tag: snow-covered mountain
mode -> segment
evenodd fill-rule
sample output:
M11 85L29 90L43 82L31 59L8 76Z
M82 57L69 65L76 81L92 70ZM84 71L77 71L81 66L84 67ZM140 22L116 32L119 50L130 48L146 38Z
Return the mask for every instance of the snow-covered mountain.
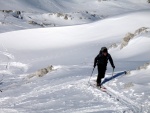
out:
M83 0L47 0L27 0L13 0L9 1L0 1L1 6L0 9L1 10L11 10L35 12L64 12L68 13L69 12L82 11L89 10L90 11L94 10L96 11L100 9L103 10L103 11L100 11L98 13L105 11L108 12L113 12L105 9L107 8L113 8L113 10L121 9L121 8L118 7L122 7L122 11L123 10L126 9L126 11L135 10L146 8L149 8L147 0L138 0L140 1L134 0L125 0L127 1L119 0Z
M1 105L0 113L81 113L91 112L98 113L150 113L150 72L150 18L150 9L147 0L110 0L106 1L100 0L23 0L14 0L8 1L0 0L0 32L4 32L0 34L0 107ZM110 94L108 94L90 86L88 82L93 68L93 61L102 46L108 47L114 61L116 68L114 74L114 76L127 70L127 74L116 78L104 84ZM106 74L106 78L110 78L112 75L112 69L109 64ZM96 80L97 73L96 68L90 82L93 82Z
M67 26L90 23L101 20L111 16L118 15L124 13L133 12L141 10L146 10L150 9L149 5L147 1L148 0L139 0L141 1L133 0L125 0L127 1L121 0L108 0L110 1L104 0L53 0L17 0L5 1L1 0L0 3L0 33L4 32L17 30L46 27L50 27Z

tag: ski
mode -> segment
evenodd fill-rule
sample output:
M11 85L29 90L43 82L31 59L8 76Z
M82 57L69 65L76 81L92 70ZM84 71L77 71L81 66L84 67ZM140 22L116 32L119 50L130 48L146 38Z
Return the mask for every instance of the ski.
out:
M111 97L113 97L111 92L108 90L107 89L104 85L105 83L110 81L114 79L115 78L125 75L126 75L127 72L126 71L122 71L122 72L117 73L113 76L105 78L102 82L101 84L102 86L101 87L96 85L96 81L94 80L95 81L90 81L88 82L91 87L92 85L92 87L97 89L103 92L104 92Z
M96 85L95 83L91 84L93 83L89 82L90 86L99 90L104 93L105 93L109 96L112 97L112 95L108 92L106 87L102 86L101 87Z
M102 92L106 92L107 90L108 89L103 86L99 87L101 86L97 86L94 82L93 85L90 81L89 83L91 87L92 86L94 88L96 88L102 91Z

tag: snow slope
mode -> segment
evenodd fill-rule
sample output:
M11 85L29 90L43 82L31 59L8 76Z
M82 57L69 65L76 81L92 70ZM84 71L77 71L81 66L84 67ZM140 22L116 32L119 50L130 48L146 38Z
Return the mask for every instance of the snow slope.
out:
M118 40L120 36L122 36L126 33L130 31L134 31L138 28L143 27L143 26L150 27L148 23L150 22L149 17L150 19L150 11L142 11L144 12L139 12L127 14L121 16L117 16L113 17L100 21L90 24L74 26L64 27L60 27L49 29L51 28L27 30L17 31L6 33L2 33L0 39L1 43L7 47L5 48L21 50L25 49L29 50L32 49L34 50L52 48L57 48L69 46L73 45L86 43L88 42L101 40L106 38L106 37L110 39L111 40L113 39L114 41ZM29 39L27 37L33 37ZM16 44L16 39L17 41L18 44ZM27 35L22 35L22 34L26 34ZM109 30L110 28L111 32Z
M110 50L113 56L118 59L121 59L126 60L124 59L135 61L149 61L150 56L149 52L150 44L150 31L145 32L147 33L142 33L136 36L134 36L134 38L130 40L127 46L126 46L122 49L120 49L120 45L121 46L119 43L118 47L114 48L111 48ZM141 52L136 52L139 51ZM124 55L125 54L127 55Z
M111 83L109 83L106 85L112 89L109 90L113 91L118 95L122 95L118 98L122 99L122 98L127 101L130 106L134 105L134 109L139 109L140 112L145 113L149 113L150 111L150 105L149 101L150 101L149 91L150 85L149 80L150 70L150 66L149 64L146 68L142 68L139 70L134 70L130 72L127 76L122 76L124 77L115 80ZM135 79L135 77L137 78L139 79ZM116 90L119 92L115 92Z
M46 27L66 26L83 24L88 23L94 22L111 16L122 14L130 12L133 12L141 10L148 10L150 9L149 5L146 0L139 0L141 1L133 0L125 0L127 1L122 0L118 0L116 1L112 0L108 1L90 0L44 0L24 0L17 0L5 1L1 0L0 3L0 33L5 32L17 30ZM19 11L20 14L15 14ZM111 10L106 10L109 9Z
M103 46L109 46L113 43L120 42L124 35L128 32L133 32L137 29L144 26L146 27L150 27L150 10L142 11L120 15L108 18L103 20L88 24L82 25L63 27L35 29L26 30L3 33L0 34L1 52L1 58L4 58L1 62L1 82L0 89L4 92L1 92L0 99L1 113L24 113L28 112L33 113L47 113L49 112L54 113L60 112L65 113L72 112L70 113L97 112L109 113L113 112L118 113L122 112L131 113L148 113L150 105L149 88L149 69L140 71L140 74L137 70L130 75L122 76L107 83L106 86L113 95L113 97L108 96L107 94L89 86L88 82L93 66L93 61L99 50ZM110 50L116 66L115 73L126 70L132 70L150 60L149 37L149 32L132 40L126 47L121 50ZM55 66L53 71L42 77L36 76L32 78L28 77L37 71L51 65ZM109 64L106 76L111 76L112 69ZM145 51L138 51L140 43L142 49L147 48ZM96 79L96 69L92 78L92 81ZM146 54L147 54L141 61L142 54ZM141 76L142 81L138 80ZM130 57L136 57L136 60ZM126 48L130 48L128 52ZM128 53L130 51L133 53Z
M91 11L96 11L100 8L102 7L103 10L98 12L101 13L108 8L111 8L112 5L112 10L115 10L115 12L119 9L121 9L125 11L137 10L145 8L145 9L148 8L149 10L149 4L148 6L147 0L139 0L141 1L133 0L129 0L125 1L121 0L113 1L115 0L108 1L104 1L102 0L101 2L98 0L92 0L94 1L88 0L52 0L41 0L25 0L27 1L21 0L13 0L9 1L0 1L1 6L0 9L1 10L16 10L32 12L68 12L72 12L83 11L91 9ZM108 10L107 10L107 12L113 12Z

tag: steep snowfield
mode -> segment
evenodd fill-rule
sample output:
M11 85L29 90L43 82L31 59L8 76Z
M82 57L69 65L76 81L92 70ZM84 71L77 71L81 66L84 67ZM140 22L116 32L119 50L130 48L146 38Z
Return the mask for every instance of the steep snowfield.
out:
M66 113L72 113L95 112L109 113L113 112L118 113L122 112L131 113L148 113L150 105L149 88L149 66L146 70L136 71L131 71L132 74L121 76L105 84L108 89L113 95L112 97L103 92L100 91L89 86L88 82L93 66L93 61L99 50L103 46L109 46L113 43L120 42L127 32L133 32L141 27L150 27L150 10L137 12L125 14L112 17L96 22L89 24L73 26L63 27L36 29L17 31L0 34L0 41L1 45L0 49L1 67L0 71L1 75L0 90L2 90L0 97L0 113L24 113L28 112L33 113L55 113L59 112ZM121 50L117 49L110 49L116 67L115 74L122 71L135 69L149 60L150 52L149 46L150 42L149 37L149 33L146 33L131 40L128 45ZM42 77L36 76L37 70L45 68L51 65L55 66L54 67L53 71ZM112 70L109 64L106 77L110 77ZM96 69L91 81L96 80Z

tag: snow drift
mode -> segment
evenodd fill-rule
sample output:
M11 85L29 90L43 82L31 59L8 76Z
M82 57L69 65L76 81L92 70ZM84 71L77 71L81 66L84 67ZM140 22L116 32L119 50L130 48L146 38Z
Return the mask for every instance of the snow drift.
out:
M44 16L48 13L56 11L57 13L63 8L62 12L67 12L81 10L88 10L89 13L101 14L105 14L105 19L91 23L80 25L64 27L47 28L37 29L32 29L3 33L0 34L0 51L0 89L1 93L0 98L1 113L25 113L29 112L36 113L71 113L96 112L113 113L111 112L120 113L150 113L150 101L149 97L150 93L149 74L149 64L146 69L134 70L138 67L149 61L149 44L150 40L149 39L149 31L139 33L133 37L127 38L131 40L120 50L121 43L117 48L111 48L109 51L114 59L115 65L116 66L114 74L116 75L121 72L131 70L131 74L120 76L104 84L112 95L111 97L105 93L95 88L89 86L88 82L93 66L93 61L102 46L108 46L114 43L118 44L128 32L134 33L137 29L142 27L149 28L150 26L150 14L149 7L146 0L139 0L141 1L134 0L130 1L116 0L98 2L98 0L89 1L91 0L72 0L68 1L64 0L42 0L44 1L37 0L27 1L19 0L13 0L9 2L4 1L0 1L0 3L8 7L0 7L3 8L11 8L13 10L26 10L29 15L35 18L38 15L36 22L42 22L40 18L40 13L46 13ZM4 23L0 24L0 29L5 32L14 29L16 30L37 27L33 25L27 24L25 20L19 18L19 19L11 15L7 17ZM112 77L112 68L108 65L106 77ZM95 82L97 74L96 68L91 80ZM54 67L54 70L49 66L51 63ZM3 13L0 13L0 16L3 20ZM52 4L52 7L45 6L48 5ZM6 68L9 63L10 68ZM79 14L75 16L79 18ZM9 22L13 19L13 23ZM28 79L28 77L32 77L32 79ZM111 8L111 10L105 10ZM50 9L55 7L55 9Z
M6 33L2 33L0 36L0 42L8 48L20 50L25 49L34 50L38 49L55 48L70 46L72 46L78 44L82 44L86 42L97 41L101 39L105 39L107 37L110 39L120 39L122 35L129 31L133 31L137 29L138 28L145 26L150 27L147 23L150 23L150 19L149 21L150 15L149 17L150 13L149 11L143 11L145 12L140 12L128 14L121 16L117 16L93 23L84 25L73 26L65 27L59 27L51 29L50 28L40 29L27 30L17 31ZM17 39L17 45L16 43L15 39L16 41ZM108 30L111 29L111 32ZM22 34L26 34L27 35L22 35ZM28 37L32 37L33 38L28 38ZM140 20L142 19L143 21Z
M123 14L131 12L133 12L141 10L146 10L150 9L149 5L146 0L137 1L135 0L129 0L125 1L119 0L116 1L112 0L106 1L90 0L68 0L70 1L62 0L42 0L44 1L38 0L25 0L27 1L21 0L13 0L9 1L0 1L0 33L5 32L17 30L46 27L68 26L72 25L76 25L94 22L102 19L116 15ZM105 10L107 9L112 9L110 10Z
M131 60L149 61L150 56L149 52L150 53L149 49L150 47L150 32L149 28L141 27L143 28L141 28L137 30L136 30L134 34L130 33L127 34L123 40L121 44L119 44L114 47L110 49L110 51L113 55L113 56L118 58L118 57L122 59L128 58L128 60L131 59L129 60L133 59ZM126 56L123 55L126 54Z

